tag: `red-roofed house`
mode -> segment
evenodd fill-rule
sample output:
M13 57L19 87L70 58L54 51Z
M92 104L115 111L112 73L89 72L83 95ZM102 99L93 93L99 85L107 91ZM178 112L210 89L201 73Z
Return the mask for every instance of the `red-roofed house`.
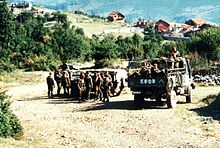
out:
M170 23L163 20L160 20L156 22L155 26L155 30L158 32L168 32L172 31L173 28L175 24L174 23Z
M187 24L193 26L197 28L201 26L207 22L204 21L200 18L193 18L195 19L191 19L185 22L185 24Z
M125 16L121 13L117 11L112 11L114 12L109 13L108 18L107 16L108 21L112 22L117 21L119 21L124 22Z

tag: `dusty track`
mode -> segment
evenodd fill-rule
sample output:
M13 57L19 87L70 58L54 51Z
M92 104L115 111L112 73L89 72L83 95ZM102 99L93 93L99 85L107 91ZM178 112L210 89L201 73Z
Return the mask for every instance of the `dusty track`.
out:
M151 102L145 102L149 104L145 109L137 110L133 107L133 97L130 92L125 92L121 95L117 97L112 97L109 103L105 103L98 101L89 101L80 104L76 101L65 98L61 98L47 99L46 94L46 84L42 83L31 87L27 86L21 86L15 87L9 90L9 94L13 94L12 98L14 99L13 106L14 113L19 117L24 127L24 138L17 143L25 141L27 146L35 147L32 142L28 144L27 141L32 141L40 147L101 147L99 148L108 147L179 147L213 147L220 147L220 127L219 120L213 120L206 122L203 121L204 117L196 114L196 109L201 107L199 101L210 94L215 94L219 93L220 87L201 87L194 90L193 95L195 99L192 104L185 104L185 97L179 97L179 102L176 109L167 109L166 106L161 105L155 106L155 104Z

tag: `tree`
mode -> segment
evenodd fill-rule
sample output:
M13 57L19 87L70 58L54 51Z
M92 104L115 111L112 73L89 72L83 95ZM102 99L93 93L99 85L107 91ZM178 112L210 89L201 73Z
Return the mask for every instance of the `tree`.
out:
M105 37L100 43L100 47L99 45L95 50L94 55L94 59L97 60L101 60L106 59L110 60L112 58L116 58L117 56L116 48L116 44L114 42L112 37L110 36Z
M115 42L117 46L117 50L121 58L128 59L128 54L130 47L129 49L129 45L131 45L131 42L128 41L128 38L125 38L125 40L122 36L118 36Z
M208 62L208 64L210 64L210 60L217 60L219 59L219 55L220 41L220 28L209 28L211 29L203 30L205 31L199 33L192 37L187 45L190 50L190 51L197 52L204 58L206 58Z
M141 36L135 33L132 37L132 46L133 44L132 48L132 52L131 50L133 58L141 58L143 53L143 47L142 49L143 40Z
M34 20L34 16L33 13L26 11L25 12L21 12L21 13L17 15L16 20L21 23L26 23Z
M149 59L153 58L158 57L161 50L160 51L161 47L157 42L145 41L143 46L144 52L144 58L149 58Z
M5 50L10 50L7 48L9 48L11 43L12 43L14 35L14 30L13 15L11 11L9 9L7 5L7 4L6 0L2 0L4 1L0 1L0 19L1 17L0 22L0 41L2 48L7 49Z

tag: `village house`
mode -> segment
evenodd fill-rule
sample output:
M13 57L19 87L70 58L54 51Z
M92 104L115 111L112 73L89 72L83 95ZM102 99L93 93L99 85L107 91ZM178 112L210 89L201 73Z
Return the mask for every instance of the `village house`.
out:
M161 19L156 22L152 21L146 21L143 19L138 19L138 20L135 25L132 26L136 27L145 28L145 27L150 25L154 27L155 32L161 34L164 39L169 40L175 40L179 39L183 40L187 40L194 34L201 31L202 30L211 27L215 27L211 25L199 18L194 18L196 19L191 19L187 21L183 24L176 23L174 22L168 22L164 20Z
M107 18L109 22L116 22L114 21L120 22L124 22L125 16L121 13L117 11L112 11L114 12L109 13Z
M23 1L25 2L20 3L22 2L16 3L11 4L11 8L19 8L29 10L31 10L33 5L32 4L32 3L27 2Z
M155 31L159 33L163 33L170 32L173 30L176 23L173 22L171 23L160 19L160 20L155 23Z
M196 28L198 28L204 24L205 24L207 23L200 18L193 18L195 19L191 19L185 22L185 24L191 25L192 26Z
M138 19L138 21L136 22L137 23L132 26L134 27L138 27L143 28L150 25L153 26L155 25L155 22L150 20Z

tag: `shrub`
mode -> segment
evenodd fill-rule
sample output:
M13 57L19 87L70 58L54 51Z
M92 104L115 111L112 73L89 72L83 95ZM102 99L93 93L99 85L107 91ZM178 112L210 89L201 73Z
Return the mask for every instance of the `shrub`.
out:
M4 71L8 72L12 72L14 70L15 66L14 65L9 63L8 61L2 60L0 62L0 73L4 72Z
M3 138L12 137L18 139L23 135L23 130L22 126L20 122L16 116L11 110L10 108L11 102L9 101L9 97L3 92L1 90L0 95L0 137L5 137Z

